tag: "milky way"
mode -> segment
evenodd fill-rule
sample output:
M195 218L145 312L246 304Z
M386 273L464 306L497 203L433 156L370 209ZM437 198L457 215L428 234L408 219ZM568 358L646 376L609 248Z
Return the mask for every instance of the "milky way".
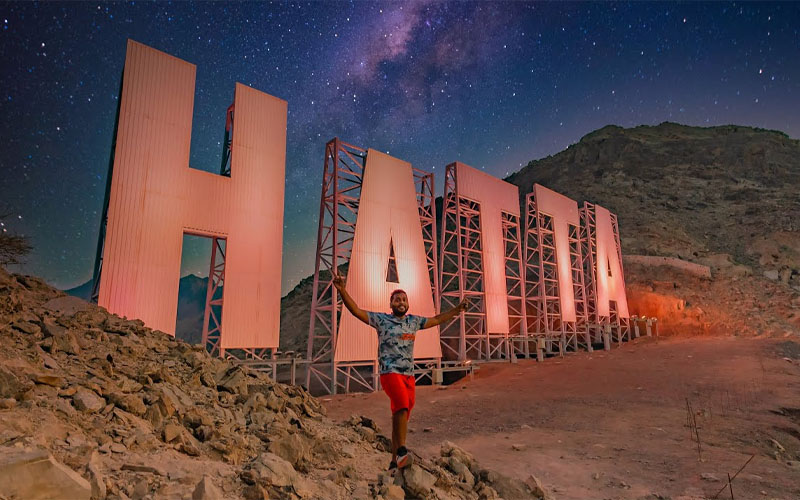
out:
M742 124L781 130L796 138L800 136L800 4L540 3L341 2L304 4L218 3L0 3L2 71L0 75L3 151L0 155L0 213L10 212L2 228L29 236L36 250L21 270L38 275L63 288L85 282L91 275L105 189L126 41L128 37L198 65L191 158L191 167L218 172L226 108L232 101L236 80L289 102L283 289L287 291L313 269L324 143L336 135L353 144L385 151L435 173L440 190L445 164L458 160L503 177L534 159L561 151L587 133L608 124L631 126L672 121L694 125ZM207 254L192 241L184 255L183 272L206 273Z

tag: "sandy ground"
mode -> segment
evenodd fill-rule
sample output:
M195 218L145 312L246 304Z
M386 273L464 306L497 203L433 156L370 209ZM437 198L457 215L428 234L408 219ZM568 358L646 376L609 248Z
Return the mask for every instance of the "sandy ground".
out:
M410 426L409 447L424 457L436 454L441 441L450 440L476 455L484 466L524 479L534 473L557 499L712 498L752 455L756 455L732 483L734 499L800 499L800 344L786 340L708 337L685 339L643 338L605 352L571 354L564 358L551 358L542 363L525 360L515 364L485 364L474 377L446 387L419 386ZM355 413L374 418L387 435L391 431L387 397L382 393L323 397L331 417L340 421ZM697 423L701 449L687 424L687 399ZM732 498L728 488L717 498Z

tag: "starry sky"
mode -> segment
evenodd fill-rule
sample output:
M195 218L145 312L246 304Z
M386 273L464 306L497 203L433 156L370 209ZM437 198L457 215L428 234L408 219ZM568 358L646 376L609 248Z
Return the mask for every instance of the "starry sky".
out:
M190 166L218 173L226 108L231 102L236 81L289 101L283 278L284 293L313 271L325 141L337 136L352 144L379 149L434 173L440 192L445 164L458 160L502 178L537 158L557 153L595 129L612 123L626 127L670 121L693 125L741 124L780 130L800 138L800 3L688 3L358 2L339 1L304 3L131 2L0 3L0 128L0 213L10 213L1 229L30 237L35 250L18 271L39 275L58 287L72 287L91 278L102 209L127 38L133 39L198 65ZM207 274L209 244L201 238L186 238L182 273Z

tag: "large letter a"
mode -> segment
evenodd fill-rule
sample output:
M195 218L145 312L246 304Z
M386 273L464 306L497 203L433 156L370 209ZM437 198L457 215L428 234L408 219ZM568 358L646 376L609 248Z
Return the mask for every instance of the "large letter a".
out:
M390 293L398 287L406 290L409 301L409 314L431 317L435 315L412 169L408 163L371 149L367 152L367 162L364 169L360 200L347 279L347 291L363 310L389 312ZM343 310L337 338L335 356L336 361L364 361L377 359L377 337L374 329L360 322L347 311ZM415 339L414 358L441 358L438 327L420 331ZM387 282L387 268L393 244L398 282Z

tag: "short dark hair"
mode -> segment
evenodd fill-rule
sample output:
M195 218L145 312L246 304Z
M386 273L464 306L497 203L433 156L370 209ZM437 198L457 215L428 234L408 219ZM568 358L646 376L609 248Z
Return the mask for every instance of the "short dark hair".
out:
M390 301L394 299L393 298L396 294L401 293L408 294L402 289L395 289L390 295Z

